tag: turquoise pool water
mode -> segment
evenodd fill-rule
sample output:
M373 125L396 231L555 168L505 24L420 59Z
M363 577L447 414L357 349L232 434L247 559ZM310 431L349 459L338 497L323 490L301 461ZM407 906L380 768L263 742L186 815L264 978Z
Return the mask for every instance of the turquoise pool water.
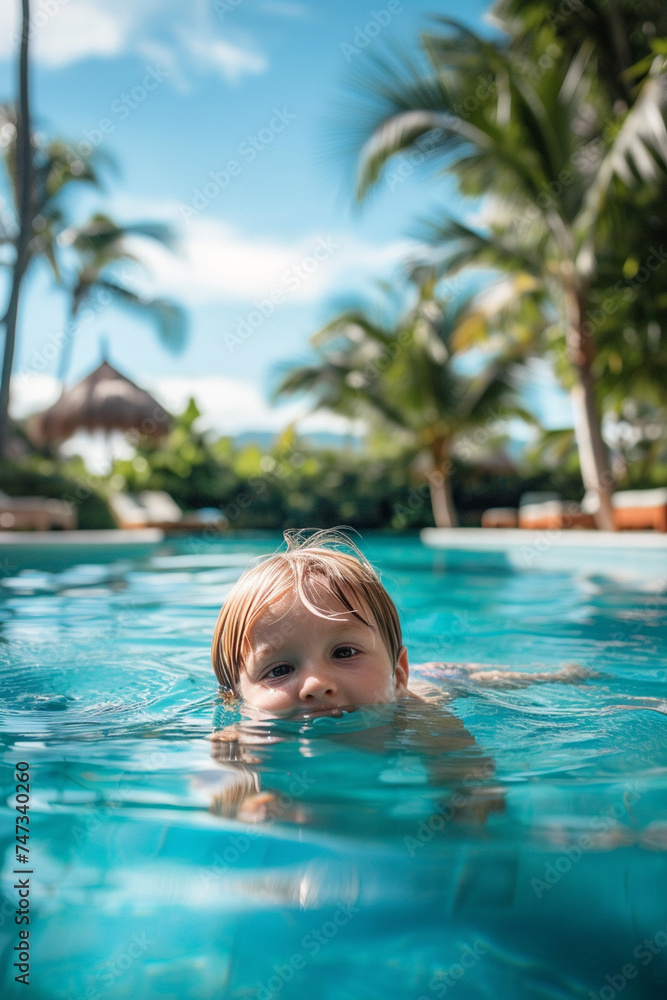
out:
M427 549L415 539L367 538L362 544L399 606L412 663L441 660L504 664L534 672L575 660L599 674L579 685L548 684L512 691L460 685L448 707L388 711L273 730L269 738L214 746L207 738L220 707L208 658L210 637L221 599L250 557L278 546L277 535L206 543L185 539L147 561L7 573L0 585L0 689L2 693L2 879L0 901L0 958L5 995L44 1000L147 998L250 1000L428 1000L665 998L667 992L667 567L647 560L640 574L627 553L602 574L515 569L479 554L462 559ZM15 764L29 763L29 925L15 924L20 880L15 834ZM272 790L263 822L242 822L226 815L233 787ZM15 981L20 929L29 929L30 988Z

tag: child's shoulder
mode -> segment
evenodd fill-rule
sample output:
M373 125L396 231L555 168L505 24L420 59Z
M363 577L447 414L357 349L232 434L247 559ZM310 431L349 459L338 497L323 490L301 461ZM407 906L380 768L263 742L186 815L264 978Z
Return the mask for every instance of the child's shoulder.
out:
M471 664L465 664L440 661L416 664L412 669L410 684L410 693L421 700L432 703L443 703L452 699L453 695L450 690L446 689L443 685L448 683L454 687L459 686L469 680L471 670L475 666ZM437 679L438 683L433 682L430 678Z
M411 700L432 704L443 704L448 701L451 697L448 691L444 690L442 687L420 677L415 679L414 677L410 680L410 685L407 697Z

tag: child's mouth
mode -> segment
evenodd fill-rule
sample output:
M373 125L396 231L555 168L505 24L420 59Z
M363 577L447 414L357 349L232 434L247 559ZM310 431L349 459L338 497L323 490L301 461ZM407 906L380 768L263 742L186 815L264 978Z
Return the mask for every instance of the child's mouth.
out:
M291 718L298 719L306 719L324 717L340 717L346 714L356 711L356 706L336 706L336 707L316 709L308 709L295 713Z

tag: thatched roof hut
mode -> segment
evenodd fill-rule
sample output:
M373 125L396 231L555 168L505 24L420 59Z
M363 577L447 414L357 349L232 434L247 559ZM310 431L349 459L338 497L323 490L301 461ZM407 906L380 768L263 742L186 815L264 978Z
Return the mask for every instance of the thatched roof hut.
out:
M95 370L70 389L64 392L55 404L30 419L28 426L30 436L40 444L62 442L79 430L134 431L143 436L158 437L169 431L170 416L152 396L114 368L105 360Z

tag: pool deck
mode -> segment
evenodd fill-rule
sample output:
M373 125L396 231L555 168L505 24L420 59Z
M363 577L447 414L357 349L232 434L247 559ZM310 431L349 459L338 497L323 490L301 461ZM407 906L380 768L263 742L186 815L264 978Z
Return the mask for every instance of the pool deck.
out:
M421 542L426 546L443 551L447 562L451 564L472 560L515 569L568 570L575 568L588 573L600 572L639 575L644 571L653 577L657 573L667 578L667 534L652 531L608 532L593 530L569 530L549 529L545 530L470 528L425 528L420 533Z

